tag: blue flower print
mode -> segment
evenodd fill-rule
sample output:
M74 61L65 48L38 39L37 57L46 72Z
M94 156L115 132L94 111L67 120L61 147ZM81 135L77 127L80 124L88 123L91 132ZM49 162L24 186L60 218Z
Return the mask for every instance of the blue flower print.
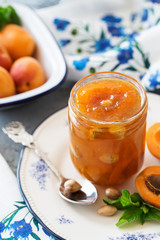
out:
M72 41L68 39L61 39L59 42L61 47L63 47L70 43Z
M139 34L135 31L132 32L126 35L129 39L129 42L131 42L135 41L135 37Z
M95 48L95 52L97 53L104 52L106 49L111 47L110 40L105 38L101 39L96 41L94 46Z
M5 227L4 223L0 222L0 239L3 239L1 237L1 233L4 231Z
M4 223L0 222L0 233L2 233L4 231L5 227Z
M148 14L149 16L148 11L148 9L144 9L142 10L141 21L144 22L148 20Z
M142 80L145 75L145 73L143 73L139 75L139 79Z
M133 58L133 50L131 46L131 44L129 47L125 48L119 48L117 58L120 63L120 64L124 64L128 62L129 60Z
M56 238L52 236L43 228L42 229L46 235L50 237L50 240L56 240Z
M10 225L9 229L12 237L17 238L27 238L32 232L32 228L30 224L25 222L24 218L23 220L17 221L16 221L12 224Z
M152 3L160 3L160 0L151 0Z
M112 36L117 37L125 36L124 29L122 26L112 25L108 25L108 30L111 34Z
M80 71L84 69L89 60L89 58L83 58L79 60L75 60L74 59L73 64L77 70L81 70Z
M42 229L47 236L51 236L43 227Z
M150 85L149 86L154 89L160 88L160 71L157 70L156 72L150 75L149 79Z
M61 19L56 18L54 19L54 23L56 26L57 30L62 31L64 31L66 28L70 23L69 21Z
M131 16L131 20L133 23L136 19L138 15L137 13L132 13Z
M119 23L123 20L122 19L121 17L116 17L112 15L107 15L103 17L102 16L101 20L107 23Z

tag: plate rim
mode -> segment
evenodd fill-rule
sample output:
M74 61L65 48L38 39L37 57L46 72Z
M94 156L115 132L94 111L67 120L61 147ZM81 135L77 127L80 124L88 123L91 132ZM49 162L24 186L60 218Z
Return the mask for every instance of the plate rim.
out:
M54 232L45 224L44 223L40 218L35 212L32 208L23 190L21 185L20 174L21 164L23 160L23 154L25 150L26 147L24 145L21 150L18 164L17 169L17 179L20 192L20 193L26 204L30 212L48 233L55 237L58 240L67 240L67 239L62 237ZM53 113L50 114L40 121L38 125L36 126L32 132L33 135L34 133L41 125L44 122L54 115L55 115L63 111L66 111L68 107L66 106L62 108ZM153 96L155 98L160 99L160 95L153 93L147 92L147 95Z

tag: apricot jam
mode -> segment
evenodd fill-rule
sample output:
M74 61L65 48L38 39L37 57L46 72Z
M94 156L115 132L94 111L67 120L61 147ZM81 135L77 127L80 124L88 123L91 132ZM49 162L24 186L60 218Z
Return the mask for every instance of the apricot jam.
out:
M121 184L134 174L138 172L143 163L145 144L146 121L147 109L147 99L145 91L139 82L132 78L123 74L111 72L104 72L90 75L82 79L74 85L70 95L69 104L69 121L70 143L70 153L72 161L79 172L86 178L97 184L104 185L112 185Z

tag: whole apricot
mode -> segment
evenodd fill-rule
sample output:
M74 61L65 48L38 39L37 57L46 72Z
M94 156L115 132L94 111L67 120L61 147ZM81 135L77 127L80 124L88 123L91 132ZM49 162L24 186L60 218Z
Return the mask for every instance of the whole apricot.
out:
M15 86L14 82L12 78L6 69L2 67L0 67L0 98L8 97L14 95L16 92Z
M11 70L10 68L10 73L15 83L17 93L21 93L38 87L45 83L45 75L42 68L40 64L35 58L31 57L24 57L16 60L12 65Z
M11 66L12 62L12 60L9 54L8 55L8 51L5 49L5 46L4 48L1 44L0 47L0 66L1 66L6 69L9 70Z
M10 55L13 60L25 56L30 56L32 55L35 48L35 44L34 40L30 34L22 27L14 24L9 24L5 26L0 33L0 43L6 48Z

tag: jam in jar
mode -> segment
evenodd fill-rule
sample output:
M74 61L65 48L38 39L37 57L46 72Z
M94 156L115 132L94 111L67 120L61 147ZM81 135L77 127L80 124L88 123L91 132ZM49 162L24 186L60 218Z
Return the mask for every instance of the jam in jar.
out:
M79 172L86 178L97 184L104 185L112 185L121 184L134 174L138 172L143 163L145 144L146 121L147 109L147 97L144 89L138 81L124 74L113 72L102 72L93 74L86 77L77 82L72 89L69 100L69 121L70 143L70 153L73 163Z

